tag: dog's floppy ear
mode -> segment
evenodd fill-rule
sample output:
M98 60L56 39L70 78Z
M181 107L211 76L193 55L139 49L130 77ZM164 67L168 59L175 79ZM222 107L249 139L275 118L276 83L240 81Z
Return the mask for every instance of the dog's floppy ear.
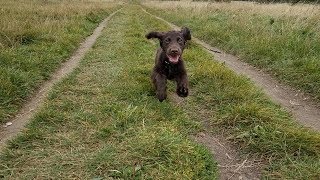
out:
M144 36L148 39L155 38L159 38L157 39L161 40L163 36L163 33L161 32L151 32L145 35L147 36Z
M181 33L182 33L185 40L191 40L191 34L190 30L186 27L184 27L181 29Z

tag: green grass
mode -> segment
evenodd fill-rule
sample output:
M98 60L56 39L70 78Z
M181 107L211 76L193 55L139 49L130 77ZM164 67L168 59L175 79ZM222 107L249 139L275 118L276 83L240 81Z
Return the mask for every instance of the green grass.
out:
M204 130L201 124L202 119L207 120L208 129L213 133L225 134L229 140L234 142L241 153L248 155L254 154L265 158L266 167L263 171L263 179L319 179L320 165L319 157L320 151L320 134L299 126L292 119L289 114L273 103L245 77L238 76L222 64L212 61L213 57L200 47L191 42L184 54L190 82L191 95L178 105L170 100L160 103L156 98L150 82L150 75L154 60L154 55L157 44L150 43L143 35L152 30L169 30L168 26L143 12L139 7L129 5L111 19L99 40L82 62L79 68L66 79L55 87L45 105L28 126L28 130L8 144L0 157L0 177L6 178L37 179L52 178L62 179L79 178L83 179L108 177L128 179L217 179L217 166L206 148L191 141L188 136ZM174 83L169 83L169 92L174 93Z
M0 24L0 122L2 123L16 113L24 100L36 89L40 86L43 81L48 79L52 73L62 62L66 60L79 45L84 38L89 35L102 19L118 8L115 3L80 1L53 1L31 0L24 1L20 0L16 1L12 1L0 0L0 15L1 19Z
M198 119L201 118L210 123L212 132L220 134L222 131L228 134L228 138L237 144L241 152L245 154L250 154L254 153L262 156L266 159L267 165L263 173L263 179L319 179L320 175L320 135L307 129L302 127L292 120L292 117L278 106L274 105L269 99L250 82L243 77L238 77L223 65L209 61L213 58L196 45L192 45L190 50L186 52L184 57L188 60L187 67L189 67L191 89L194 95L189 98L186 108L192 118ZM165 11L153 7L150 11L167 19L176 24L190 27L194 35L207 40L211 43L215 42L221 45L229 42L224 40L224 38L241 39L244 32L236 27L231 28L230 15L226 12L219 11L208 14L196 13L181 8ZM245 49L253 48L249 44L239 43L237 47ZM224 33L225 36L217 36L214 32ZM236 20L232 21L234 23L240 19L236 16ZM236 29L239 32L231 35ZM301 77L294 80L300 80L305 77ZM259 49L263 50L266 45ZM314 80L314 84L319 83ZM252 25L257 23L252 22ZM259 37L258 33L255 34Z
M237 76L222 64L210 62L211 56L207 54L205 50L193 45L189 51L184 56L188 61L191 89L194 96L190 97L185 108L189 115L195 119L202 119L210 125L209 129L214 133L221 134L222 131L228 139L234 142L238 145L240 151L245 154L256 154L262 156L266 161L266 167L263 171L263 177L267 179L318 179L320 175L320 163L319 159L320 151L320 134L311 131L302 127L292 120L291 116L278 106L274 104L260 91L250 82L246 78Z
M199 124L190 120L183 110L168 102L160 104L155 97L150 85L149 75L153 62L154 46L144 38L145 32L152 27L164 27L139 11L139 9L130 7L119 13L108 23L108 27L81 65L72 75L57 86L51 94L45 106L29 125L29 130L9 144L1 157L0 173L3 178L41 179L48 178L66 179L75 178L87 179L107 177L130 179L216 179L216 166L211 156L205 148L196 144L188 139L189 133L199 129Z
M229 52L237 55L243 60L270 73L281 81L292 86L311 94L315 99L320 100L320 43L319 22L320 12L318 6L313 9L310 8L309 12L300 13L299 6L291 8L298 12L286 12L290 7L285 7L274 5L259 5L247 3L238 3L205 5L199 3L199 6L193 4L189 6L182 3L169 6L167 4L155 3L147 3L150 11L177 25L190 27L194 35L210 44L221 48ZM301 12L306 8L301 5ZM268 11L262 9L265 7Z

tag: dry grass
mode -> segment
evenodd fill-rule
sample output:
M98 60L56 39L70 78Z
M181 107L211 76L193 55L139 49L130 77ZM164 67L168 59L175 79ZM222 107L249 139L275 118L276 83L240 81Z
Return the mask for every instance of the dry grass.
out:
M237 12L243 12L251 14L259 14L277 16L288 16L311 17L320 17L320 5L304 4L300 4L292 5L288 3L274 4L261 4L253 2L235 1L229 2L231 3L225 2L218 3L206 2L197 2L175 1L145 1L143 4L147 6L174 10L178 7L185 8L192 10L192 13L199 13L208 12L216 10L228 11Z
M87 18L96 18L91 20L95 21L99 19L95 16L111 6L116 5L99 1L84 1L80 3L77 1L12 1L0 0L0 15L1 19L0 24L0 48L13 47L23 44L30 43L29 41L34 41L42 36L49 34L53 36L58 35L57 30L68 27L72 18L79 18L87 14ZM81 24L73 24L77 26Z

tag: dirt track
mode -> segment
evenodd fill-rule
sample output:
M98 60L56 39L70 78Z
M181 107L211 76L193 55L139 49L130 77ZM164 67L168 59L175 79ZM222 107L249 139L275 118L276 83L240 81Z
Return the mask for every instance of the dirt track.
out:
M268 95L272 100L280 105L293 114L294 118L300 123L315 130L320 131L320 113L319 106L313 102L308 100L309 98L294 90L281 84L268 75L241 61L235 56L226 53L217 48L212 47L206 43L194 37L192 37L194 41L204 47L209 53L213 54L216 60L224 64L238 74L244 75L248 77ZM237 153L237 149L223 137L212 135L208 131L197 135L198 136L193 137L196 141L206 146L214 156L214 159L218 162L218 166L220 175L220 179L235 179L233 180L242 179L260 179L261 175L261 169L263 169L263 160L242 157ZM142 8L143 11L152 16L168 24L174 29L180 30L179 27L167 21L148 12ZM206 128L206 121L204 116L203 123ZM181 103L177 98L173 98L176 102Z
M316 130L320 130L320 113L318 106L320 106L307 99L309 98L296 91L282 85L268 75L250 66L243 62L239 61L237 57L227 54L216 48L214 48L194 37L193 40L202 46L215 56L215 60L225 63L229 68L240 74L244 74L264 90L265 93L272 98L272 100L278 103L292 113L296 120L302 124ZM50 80L44 83L41 89L37 91L33 97L29 99L14 119L10 120L13 124L5 128L1 127L0 132L0 149L4 146L6 141L10 139L24 129L24 127L30 118L34 115L45 100L53 85L65 77L75 69L84 55L91 48L110 18L119 11L119 10L111 14L108 18L107 18L95 29L94 33L85 40L71 58L66 63L62 64L60 69L55 72ZM220 172L222 174L221 179L256 179L260 177L259 163L250 163L255 161L241 158L237 154L235 148L222 138L213 137L205 132L194 137L197 141L207 146L208 148L214 155L219 164ZM176 26L160 18L155 16L156 18L161 20L176 28Z
M105 26L106 26L109 19L121 9L111 14L99 24L99 25L90 36L86 38L86 39L80 46L75 53L71 56L69 60L62 64L60 68L52 75L50 80L46 81L38 91L34 93L34 95L26 102L18 113L15 118L11 119L12 125L6 127L0 126L0 150L4 146L6 141L11 139L24 129L24 127L32 117L43 104L48 94L52 88L54 84L55 84L61 80L69 74L78 66L80 61L91 47L92 47L96 40L100 35Z
M200 113L199 120L201 120L205 131L201 132L196 135L190 138L193 139L197 142L202 144L207 147L213 156L214 160L218 162L219 174L220 175L219 179L226 180L240 180L238 179L247 180L253 180L260 179L261 175L261 169L263 169L263 160L259 158L255 157L249 157L251 156L244 157L240 156L238 152L237 153L237 148L224 137L224 135L212 135L209 129L206 129L206 127L210 127L206 113ZM169 100L174 102L179 106L184 104L184 99L175 94L171 93L169 95Z
M305 126L313 129L320 132L320 110L318 105L310 100L311 98L298 91L291 88L280 83L274 79L269 75L241 61L235 56L226 53L203 42L198 39L194 38L194 41L200 44L215 56L215 60L224 63L231 69L237 73L245 75L248 77L258 86L275 102L279 104L292 114L295 120Z
M280 83L269 75L251 66L246 63L239 60L236 56L226 53L219 49L211 46L208 44L192 36L194 42L198 43L202 46L210 53L214 55L216 61L223 63L228 67L238 74L244 75L251 79L254 83L262 89L274 102L279 104L293 115L295 120L305 126L313 129L320 132L320 104L312 101L311 98L298 91L291 88ZM180 29L179 27L161 18L151 14L144 9L145 12L166 23L175 29Z

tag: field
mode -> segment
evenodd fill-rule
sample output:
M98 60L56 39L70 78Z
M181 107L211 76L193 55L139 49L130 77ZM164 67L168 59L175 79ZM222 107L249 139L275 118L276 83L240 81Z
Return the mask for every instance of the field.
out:
M25 1L21 0L13 1L0 0L0 15L1 19L0 24L0 122L4 122L17 112L22 103L38 88L41 83L49 78L51 73L64 61L71 55L81 41L92 32L99 22L111 12L116 9L117 4L113 3L93 1L53 1L31 0Z
M78 68L54 87L38 113L33 117L25 130L15 138L8 142L6 147L2 149L0 157L0 178L7 179L217 179L221 176L220 171L221 165L211 153L210 148L192 138L203 133L224 138L239 152L242 158L258 158L261 163L261 179L320 179L320 134L298 124L287 111L274 103L246 77L237 75L223 64L214 61L214 57L203 48L190 40L183 56L187 66L190 85L190 96L183 99L175 95L175 83L169 82L168 86L169 98L161 103L156 99L150 80L150 75L154 62L155 49L159 46L157 40L146 40L145 34L154 30L165 31L171 29L168 25L143 11L141 6L135 3L129 3L111 18L99 39L81 62ZM147 7L149 12L160 14L169 20L169 12L178 24L185 20L174 11L163 11L168 6L151 7L149 3ZM98 7L105 9L104 16L99 16L100 21L120 7L113 4ZM201 36L201 27L196 28L194 22L189 22L188 26L192 27L194 35L205 39L206 36ZM99 21L90 25L90 32ZM78 41L89 34L89 29ZM235 172L234 178L243 176ZM189 7L181 7L180 10L188 10ZM48 54L53 57L58 56L53 53ZM9 48L18 50L18 46ZM31 45L25 45L27 49Z
M195 36L205 41L213 46L217 46L229 52L238 56L243 60L271 74L282 82L288 84L309 94L316 100L320 100L320 32L320 23L318 20L320 17L320 5L306 5L300 4L293 6L286 4L260 4L240 2L224 3L214 3L196 2L192 3L176 2L157 2L157 3L151 1L143 4L149 8L150 12L154 13L173 23L190 27L192 29Z

